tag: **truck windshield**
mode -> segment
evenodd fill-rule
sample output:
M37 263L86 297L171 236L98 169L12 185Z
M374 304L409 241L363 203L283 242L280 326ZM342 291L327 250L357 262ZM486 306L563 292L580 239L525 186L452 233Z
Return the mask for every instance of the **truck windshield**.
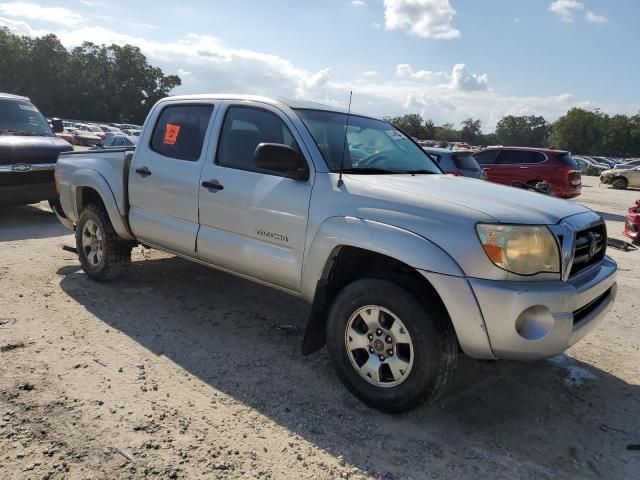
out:
M46 120L36 107L26 100L8 100L0 99L0 135L21 135L50 136L54 135Z
M295 109L297 113L311 134L331 171L337 173L340 169L344 151L344 172L369 174L410 173L441 174L441 170L423 150L401 132L386 122L354 115L350 115L345 144L345 130L347 123L347 114L336 112L307 109Z

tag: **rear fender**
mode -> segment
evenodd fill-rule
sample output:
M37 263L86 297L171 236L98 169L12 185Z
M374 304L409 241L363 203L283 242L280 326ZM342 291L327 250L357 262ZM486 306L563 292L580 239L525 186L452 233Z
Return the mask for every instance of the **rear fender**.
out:
M105 207L110 220L117 234L122 238L128 240L136 240L129 228L125 213L120 211L117 204L116 199L108 183L103 176L94 170L84 169L74 171L70 182L72 194L73 221L77 221L80 212L82 208L80 193L82 188L90 188L96 191L100 196Z

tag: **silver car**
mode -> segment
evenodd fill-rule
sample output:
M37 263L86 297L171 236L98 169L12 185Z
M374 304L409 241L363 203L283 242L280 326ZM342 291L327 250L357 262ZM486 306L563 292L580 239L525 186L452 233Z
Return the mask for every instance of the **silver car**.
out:
M483 169L479 165L475 159L472 151L466 150L452 150L443 148L429 147L423 147L423 150L433 157L436 162L445 173L479 179L486 180L487 176Z

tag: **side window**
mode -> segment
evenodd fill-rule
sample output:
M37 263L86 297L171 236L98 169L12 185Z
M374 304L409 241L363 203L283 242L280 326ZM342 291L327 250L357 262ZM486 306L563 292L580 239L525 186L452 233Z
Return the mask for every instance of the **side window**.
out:
M512 150L502 150L498 158L498 164L517 164L528 163L529 157L529 152L524 151Z
M498 150L488 150L475 154L474 156L477 162L481 165L487 165L496 163L496 159L499 152Z
M104 146L108 146L109 147L114 145L115 137L110 137L106 139L102 142L103 147Z
M154 151L166 157L189 161L196 161L200 158L207 129L213 110L213 105L177 105L164 107L155 125L150 147Z
M285 144L299 151L298 145L290 131L283 121L275 114L269 111L251 107L230 107L226 113L216 160L217 164L231 168L266 173L271 173L257 168L254 162L254 154L257 146L261 143L272 143Z
M536 152L532 151L533 152L529 152L529 158L528 163L541 163L545 161L546 160L546 156L544 154L540 152Z

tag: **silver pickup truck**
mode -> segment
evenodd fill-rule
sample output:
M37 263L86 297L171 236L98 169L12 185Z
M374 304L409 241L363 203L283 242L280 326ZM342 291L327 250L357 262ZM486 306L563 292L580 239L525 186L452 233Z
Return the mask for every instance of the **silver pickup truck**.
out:
M237 95L203 95L165 98L152 107L136 150L61 154L55 175L62 208L60 220L75 231L79 259L89 278L108 281L123 272L130 263L132 246L141 243L287 292L311 303L302 349L306 355L326 346L339 376L349 390L372 407L391 412L406 410L439 393L453 373L460 352L477 359L533 360L556 356L581 339L605 317L616 296L616 263L605 255L607 235L601 216L575 203L489 182L446 175L412 139L386 122L313 103Z

